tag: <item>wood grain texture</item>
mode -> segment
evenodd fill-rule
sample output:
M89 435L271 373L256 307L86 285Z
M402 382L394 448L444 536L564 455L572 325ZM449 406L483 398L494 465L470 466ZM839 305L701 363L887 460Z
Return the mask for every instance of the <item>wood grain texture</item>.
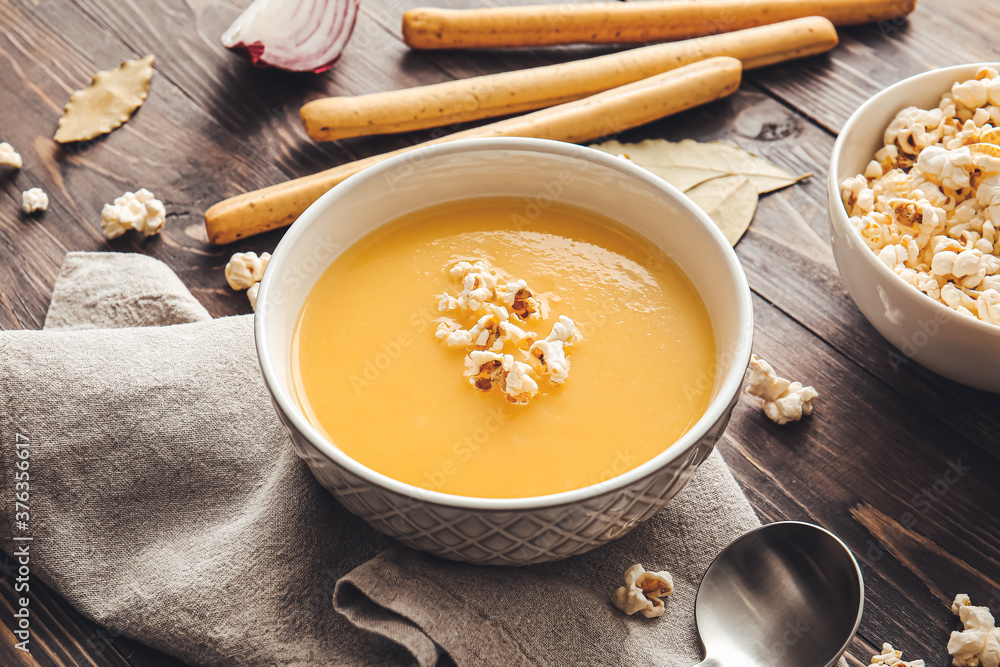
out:
M754 74L752 78L785 103L832 132L837 132L855 109L869 97L883 88L903 78L931 69L971 62L1000 62L995 33L1000 21L1000 4L986 1L920 0L915 11L906 18L839 30L842 44L829 57L809 63L787 63Z
M731 140L794 172L812 171L813 179L762 198L754 223L736 248L754 292L756 350L783 375L815 385L821 395L815 415L800 423L778 428L764 417L750 398L744 396L719 447L762 520L800 519L818 522L840 535L859 557L867 584L866 613L847 662L863 666L884 641L931 665L948 664L944 645L956 623L947 606L954 593L968 592L975 602L1000 604L1000 424L995 396L951 383L913 364L894 365L890 347L864 319L843 290L828 243L825 177L835 133L861 101L887 84L932 67L999 57L994 36L1000 27L1000 6L990 1L922 0L908 20L841 30L841 45L828 55L749 73L741 90L729 99L624 134L623 142L654 137ZM366 0L348 51L332 72L319 76L255 70L225 52L217 38L240 10L236 3L201 0L162 0L156 4L113 0L0 0L0 141L10 141L26 159L21 172L0 171L0 328L40 328L62 257L70 250L140 251L167 262L214 316L248 312L246 297L227 288L222 269L231 251L273 251L280 231L220 249L207 245L201 219L207 206L229 196L432 138L433 131L314 144L298 123L299 105L324 96L370 93L561 62L612 49L584 46L519 51L409 52L400 40L400 15L418 0ZM92 624L44 586L32 588L34 650L29 657L13 649L11 614L15 596L7 568L0 585L0 665L178 665L175 660ZM92 73L150 53L158 58L148 101L126 125L105 138L62 148L51 140L60 111L72 91L87 84ZM161 237L105 240L98 229L102 204L140 186L161 196L169 212ZM28 219L19 213L20 191L40 185L53 201L48 213ZM476 6L528 4L530 0L484 0ZM439 7L469 7L471 0L441 0Z

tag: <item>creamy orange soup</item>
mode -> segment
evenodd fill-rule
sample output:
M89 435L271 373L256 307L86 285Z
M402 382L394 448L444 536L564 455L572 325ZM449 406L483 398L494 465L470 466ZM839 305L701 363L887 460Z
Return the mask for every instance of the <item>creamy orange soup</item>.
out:
M427 489L465 496L509 498L548 494L584 487L626 472L665 450L694 424L706 409L714 382L715 344L709 317L695 289L676 265L641 236L602 216L564 205L550 205L529 221L523 199L487 198L454 202L410 213L362 238L332 263L308 295L293 340L293 375L298 398L310 422L348 456L389 477ZM511 405L501 391L478 391L463 374L466 350L450 348L435 338L439 294L460 290L447 271L458 261L483 260L528 283L551 307L547 319L520 325L545 337L560 314L573 319L583 339L570 349L570 374L562 386L539 381L539 394L527 405Z

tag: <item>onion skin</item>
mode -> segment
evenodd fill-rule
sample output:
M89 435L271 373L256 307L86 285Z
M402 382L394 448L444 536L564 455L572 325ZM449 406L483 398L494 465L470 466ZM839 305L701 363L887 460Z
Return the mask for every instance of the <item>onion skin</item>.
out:
M353 31L357 18L360 0L255 0L233 23L222 36L222 44L257 67L269 67L291 71L320 73L332 67L339 59Z

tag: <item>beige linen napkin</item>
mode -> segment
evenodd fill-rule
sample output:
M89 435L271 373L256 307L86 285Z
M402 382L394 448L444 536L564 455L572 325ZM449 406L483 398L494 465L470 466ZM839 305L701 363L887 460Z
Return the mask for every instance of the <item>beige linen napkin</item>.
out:
M759 523L718 454L711 455L685 490L660 513L618 542L562 563L521 568L485 568L443 561L396 545L342 509L296 457L275 416L258 372L250 316L212 319L164 264L143 255L71 252L56 283L44 331L0 331L0 543L7 554L29 543L32 572L96 622L195 664L224 665L561 664L690 665L700 660L691 611L700 576L720 548ZM662 619L623 616L608 600L633 562L673 572L676 590ZM26 530L16 526L13 512L15 441L30 441L30 519ZM14 543L13 535L34 539Z

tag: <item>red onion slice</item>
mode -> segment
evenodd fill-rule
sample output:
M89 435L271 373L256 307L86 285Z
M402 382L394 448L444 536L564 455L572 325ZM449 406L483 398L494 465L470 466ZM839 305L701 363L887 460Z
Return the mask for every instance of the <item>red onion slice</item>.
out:
M332 66L340 57L352 33L357 17L360 0L254 0L250 6L238 17L221 37L223 45L249 59L255 66L280 68L284 70L322 72Z

